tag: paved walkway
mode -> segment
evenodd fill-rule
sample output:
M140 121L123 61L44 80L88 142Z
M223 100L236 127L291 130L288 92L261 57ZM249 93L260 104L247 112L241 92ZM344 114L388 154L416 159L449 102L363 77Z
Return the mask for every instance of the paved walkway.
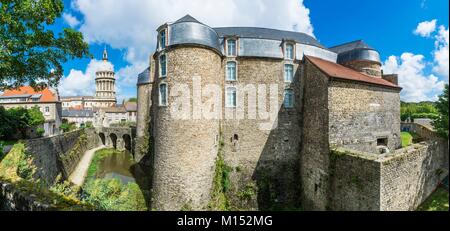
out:
M82 186L83 183L87 173L88 168L95 153L97 151L104 148L106 146L101 146L96 148L86 151L73 173L69 176L69 181L75 184L75 185Z

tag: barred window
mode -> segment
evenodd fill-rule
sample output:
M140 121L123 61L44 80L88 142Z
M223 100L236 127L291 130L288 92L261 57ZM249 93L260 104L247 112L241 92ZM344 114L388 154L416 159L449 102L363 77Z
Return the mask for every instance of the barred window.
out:
M160 63L159 62L160 68L160 77L165 77L167 73L167 66L166 59L166 55L161 55L159 59Z
M236 107L237 103L236 99L237 97L237 92L235 87L228 87L226 90L226 106L229 107Z
M160 84L159 89L159 105L162 106L167 106L168 102L168 97L167 84L163 83L164 84Z
M293 70L294 69L292 64L285 64L284 73L284 78L285 82L292 82L293 80L294 73Z
M284 107L287 108L293 108L294 104L294 94L293 90L289 89L286 89L284 92Z
M236 81L237 79L236 62L232 61L228 61L226 67L227 73L226 80L231 81Z

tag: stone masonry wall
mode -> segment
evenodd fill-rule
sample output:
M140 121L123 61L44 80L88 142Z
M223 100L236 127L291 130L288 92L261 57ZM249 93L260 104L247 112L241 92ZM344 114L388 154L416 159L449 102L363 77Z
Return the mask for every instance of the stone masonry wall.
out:
M204 88L208 84L214 84L221 87L221 57L216 53L208 49L188 46L172 48L165 50L167 59L167 78L156 78L153 90L153 102L158 102L159 84L163 82L168 83L168 106L162 106L156 105L152 115L154 123L154 167L152 208L159 210L178 210L183 209L202 210L206 209L210 196L218 147L219 125L219 119L204 119L197 117L187 117L187 119L176 118L172 116L180 116L181 112L172 113L171 111L179 109L175 104L187 99L188 109L187 115L193 116L194 108L198 106L199 102L194 102L186 96L178 96L182 94L196 94L200 91L193 91L193 84L194 76L201 77L201 87ZM174 88L177 84L186 84L188 89L181 89L177 92ZM205 101L212 96L202 95L199 100ZM158 66L153 70L159 70Z
M33 156L33 163L37 169L34 178L36 179L40 179L48 185L52 185L59 174L66 178L69 176L75 168L85 151L89 149L93 148L97 145L96 142L98 140L93 129L85 129L84 132L80 130L55 136L29 140L26 140L25 146L26 148L26 152ZM83 140L79 139L84 136Z
M269 122L269 119L262 119L256 110L256 116L252 117L249 112L249 104L259 108L257 101L249 101L247 96L241 98L238 93L237 108L225 108L225 113L237 115L238 111L243 111L244 118L231 117L231 119L224 117L223 121L224 159L226 164L231 167L230 182L230 188L227 193L231 209L256 210L266 210L298 207L299 203L300 182L299 175L300 128L301 108L300 70L298 63L293 63L295 73L293 83L284 83L284 65L285 61L278 59L248 58L237 58L238 81L234 82L226 81L226 86L236 86L239 92L253 87L257 90L259 84L266 89L266 94L262 95L265 100L266 109L275 110L278 120L270 124L276 128L269 130L261 129L260 124ZM284 89L292 89L295 95L294 108L283 108ZM274 98L270 98L270 84L275 84L278 92ZM225 79L225 70L227 58L225 59L221 69L220 79ZM274 100L278 104L277 108L270 108L270 100Z
M304 87L303 105L304 103L303 119L302 148L300 156L300 173L302 192L301 196L302 202L302 208L306 210L325 210L328 202L329 184L329 153L328 130L329 119L328 114L328 78L305 58L303 89Z
M329 207L332 210L340 210L363 211L368 210L391 211L403 211L414 210L436 189L439 184L448 173L448 143L444 140L430 140L401 149L392 153L383 155L354 151L355 150L342 149L332 152L331 178L330 191L331 191Z
M373 62L369 61L358 60L354 61L350 61L343 64L343 65L360 72L364 74L379 78L381 78L382 75L381 70L381 65L378 63Z
M336 81L332 81L328 91L329 105L329 132L331 146L340 146L361 151L374 153L378 152L377 147L377 138L387 138L387 145L390 150L393 151L401 146L400 137L400 98L398 90L349 82Z
M369 154L357 153L353 151L339 150L331 150L330 183L330 199L328 209L335 211L378 211L380 208L380 178L381 174L380 163L374 160L378 157L374 154Z
M381 186L380 210L388 211L409 210L415 210L436 188L443 179L448 173L449 168L448 155L448 141L441 139L432 139L403 149L397 150L399 154L381 161Z

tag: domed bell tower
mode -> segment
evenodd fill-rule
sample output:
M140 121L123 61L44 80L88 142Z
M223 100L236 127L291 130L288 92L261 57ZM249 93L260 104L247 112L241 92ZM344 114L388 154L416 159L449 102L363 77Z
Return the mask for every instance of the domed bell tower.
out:
M111 99L111 102L116 100L115 83L115 73L112 66L108 61L108 54L105 46L105 48L103 52L102 59L103 61L100 67L97 71L96 74L96 95L95 93L96 98L105 99ZM113 105L108 105L111 106L115 106Z

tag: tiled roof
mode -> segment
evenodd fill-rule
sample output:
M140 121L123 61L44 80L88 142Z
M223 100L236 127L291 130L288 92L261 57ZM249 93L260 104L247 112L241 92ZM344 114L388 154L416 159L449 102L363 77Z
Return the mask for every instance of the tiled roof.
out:
M39 101L42 102L53 102L58 101L58 97L56 93L54 93L48 88L46 88L40 91L36 91L30 86L23 86L18 89L16 89L6 90L2 96L12 96L31 95L37 95L39 94L43 96L41 96Z
M191 22L200 23L200 22L188 14L183 17L177 20L175 23L187 22Z
M137 110L137 103L135 102L126 102L124 106L126 110L126 111L131 112L136 112Z
M354 70L346 67L339 64L327 61L316 57L306 56L309 61L327 75L336 78L346 80L361 82L389 87L402 89L398 86L384 79L380 78L371 77Z

